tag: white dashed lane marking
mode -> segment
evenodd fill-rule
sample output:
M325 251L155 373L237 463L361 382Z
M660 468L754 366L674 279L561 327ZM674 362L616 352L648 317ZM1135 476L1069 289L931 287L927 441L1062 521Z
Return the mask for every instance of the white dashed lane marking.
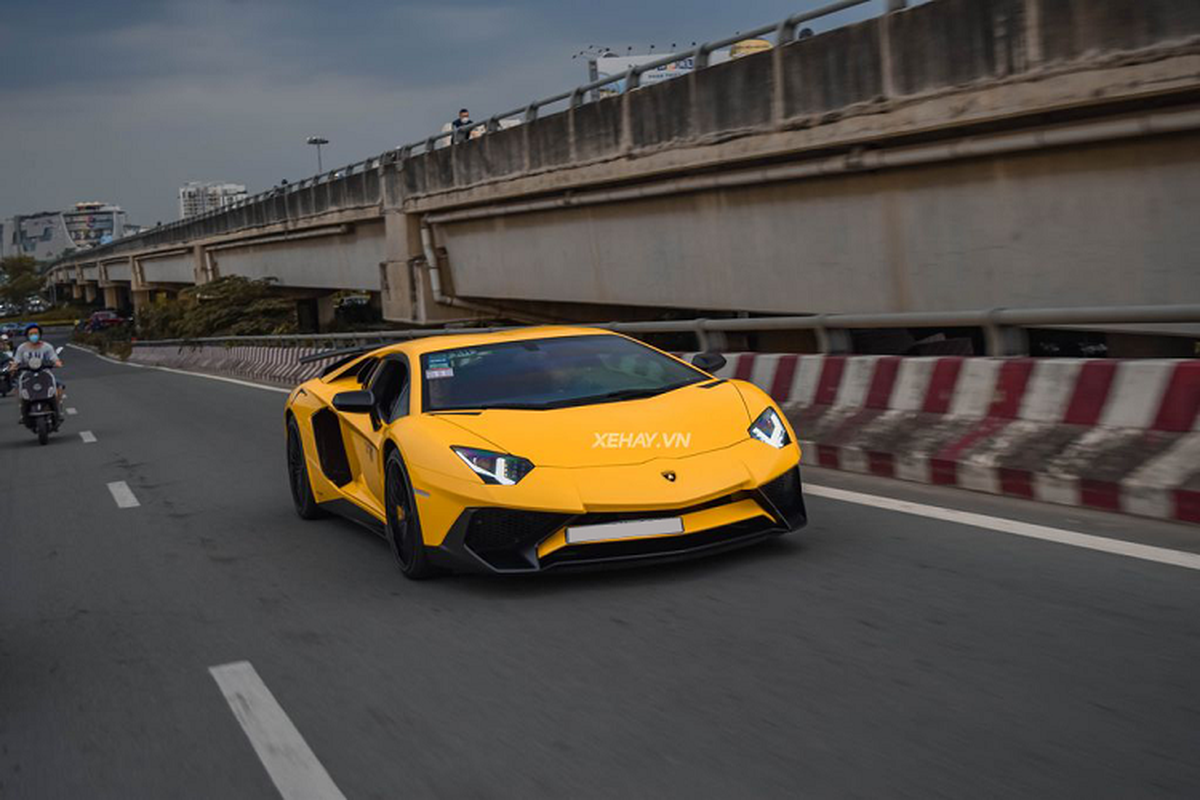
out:
M95 443L97 439L94 433L90 431L82 431L79 435L84 443Z
M230 708L284 800L307 798L326 800L345 800L344 796L250 663L243 661L213 667L209 669Z
M73 407L68 407L66 410L67 415L72 416L77 415L77 409Z
M115 501L118 507L123 509L139 507L140 503L135 496L125 481L109 483L107 486Z

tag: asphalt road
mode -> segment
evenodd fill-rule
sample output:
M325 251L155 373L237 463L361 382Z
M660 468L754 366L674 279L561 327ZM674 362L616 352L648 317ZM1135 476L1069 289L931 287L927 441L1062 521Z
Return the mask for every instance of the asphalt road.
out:
M0 400L0 798L278 798L274 785L208 668L248 660L347 798L1196 798L1200 792L1200 572L822 498L810 498L811 526L799 534L740 553L666 567L532 579L450 578L416 585L399 577L381 540L342 520L302 523L291 510L284 469L281 394L182 375L125 367L69 349L64 376L77 414L46 448L17 425L14 399ZM1200 549L1195 529L808 471L808 480L1166 546ZM119 509L107 486L124 480L141 505Z

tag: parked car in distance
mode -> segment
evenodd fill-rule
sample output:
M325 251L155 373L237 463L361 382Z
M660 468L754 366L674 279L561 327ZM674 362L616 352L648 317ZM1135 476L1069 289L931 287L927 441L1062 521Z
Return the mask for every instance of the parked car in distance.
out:
M84 322L82 326L83 330L87 332L97 332L124 325L128 323L128 319L112 309L106 309L94 312Z

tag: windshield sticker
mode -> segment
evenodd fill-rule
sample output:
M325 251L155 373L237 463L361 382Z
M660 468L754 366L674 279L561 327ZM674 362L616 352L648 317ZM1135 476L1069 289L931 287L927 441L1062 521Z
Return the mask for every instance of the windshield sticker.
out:
M425 372L425 377L430 380L437 379L451 378L454 376L454 372L453 368L445 367L446 368L427 369Z

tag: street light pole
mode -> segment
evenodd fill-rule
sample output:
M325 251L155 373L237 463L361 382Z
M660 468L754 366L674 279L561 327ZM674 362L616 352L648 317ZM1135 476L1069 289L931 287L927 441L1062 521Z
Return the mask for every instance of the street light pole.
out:
M311 136L307 138L306 143L310 145L315 145L317 149L318 167L318 174L323 173L323 167L321 153L321 146L329 144L329 140L320 136Z

